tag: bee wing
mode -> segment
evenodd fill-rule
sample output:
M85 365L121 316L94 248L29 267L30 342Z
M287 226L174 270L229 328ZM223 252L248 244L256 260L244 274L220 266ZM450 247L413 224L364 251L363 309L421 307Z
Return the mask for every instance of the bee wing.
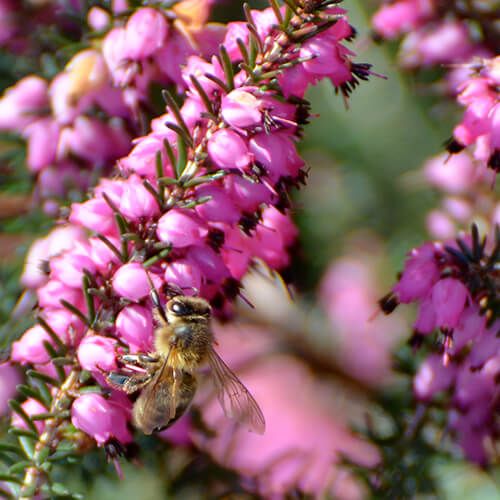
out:
M144 399L144 411L149 413L153 407L157 407L157 401L160 400L167 402L167 411L169 420L173 419L176 414L176 410L178 402L179 387L181 378L177 370L168 365L168 360L169 356L167 355L159 371L151 383L144 388L142 395Z
M259 434L263 434L265 430L265 420L260 407L246 387L225 363L213 348L209 350L208 361L212 372L218 399L226 415L248 426L250 430Z

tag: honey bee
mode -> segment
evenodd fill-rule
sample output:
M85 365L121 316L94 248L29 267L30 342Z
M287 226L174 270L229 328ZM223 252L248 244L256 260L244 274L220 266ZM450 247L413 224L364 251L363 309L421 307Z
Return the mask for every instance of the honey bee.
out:
M167 302L164 310L159 303L158 295L151 294L156 307L154 315L159 327L155 330L154 343L155 352L150 354L124 355L120 359L123 364L139 368L141 372L108 374L107 379L111 385L129 394L141 391L133 407L133 422L136 427L148 435L171 426L188 408L196 392L197 386L197 372L200 366L207 362L210 368L218 399L226 415L245 425L251 430L260 434L264 433L265 427L264 417L257 403L248 390L215 351L213 345L215 341L210 325L212 311L208 302L201 298L181 295L173 298Z

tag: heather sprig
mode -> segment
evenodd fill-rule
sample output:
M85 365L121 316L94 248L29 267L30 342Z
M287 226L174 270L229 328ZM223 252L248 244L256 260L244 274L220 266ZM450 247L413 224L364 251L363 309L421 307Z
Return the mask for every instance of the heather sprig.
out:
M484 464L494 459L491 453L499 431L495 416L498 411L497 381L499 372L500 339L500 309L499 305L500 287L499 263L500 249L500 232L497 225L493 241L480 237L477 227L473 225L471 234L443 244L428 243L412 251L407 260L401 277L391 293L380 302L383 310L389 314L399 303L417 303L419 307L411 344L418 348L429 335L434 339L433 343L426 342L431 352L420 366L414 379L414 391L417 398L431 406L436 396L446 394L449 429L455 433L465 454L469 459Z
M304 98L306 87L328 77L345 97L369 72L369 66L351 62L352 53L341 43L355 34L342 10L333 1L290 1L285 8L274 3L265 11L246 10L247 23L229 23L220 53L209 61L192 55L181 72L182 86L188 89L182 102L165 90L166 113L152 121L150 134L137 139L133 150L118 162L118 172L114 177L102 178L87 201L72 204L67 225L59 230L76 231L74 240L47 260L45 275L37 275L38 323L27 331L12 347L11 360L33 368L24 403L14 403L13 432L22 436L27 460L5 476L21 498L29 498L50 487L50 464L58 458L61 447L76 452L86 449L88 437L105 449L124 450L134 440L130 428L131 401L122 393L107 386L103 373L116 367L116 355L152 350L153 318L150 291L152 282L163 302L174 293L201 295L210 301L217 315L230 316L234 299L242 293L240 280L257 258L274 270L284 269L290 262L288 251L297 233L288 213L290 188L305 181L304 163L297 152L295 144L308 117L308 105Z
M180 67L191 54L210 55L215 51L223 36L222 30L207 22L208 2L201 2L199 8L203 15L187 12L182 8L186 2L179 2L170 8L156 7L140 7L133 9L106 10L101 6L81 6L80 18L87 29L79 35L79 50L67 54L62 68L49 78L39 74L28 75L9 88L0 100L0 130L22 137L26 143L26 166L35 179L34 206L40 206L53 217L58 217L60 203L78 200L101 176L110 174L117 159L130 152L132 138L143 133L148 122L162 108L156 108L152 95L156 86L171 87L181 91L185 88L180 75Z

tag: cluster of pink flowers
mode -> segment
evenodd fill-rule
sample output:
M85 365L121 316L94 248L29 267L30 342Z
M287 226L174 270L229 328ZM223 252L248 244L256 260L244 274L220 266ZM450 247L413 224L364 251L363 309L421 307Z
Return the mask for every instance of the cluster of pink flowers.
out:
M460 86L457 100L465 109L462 120L454 129L454 140L449 147L450 152L454 152L458 149L473 146L473 154L475 159L484 163L495 172L500 172L500 60L500 55L494 58L478 61L475 66L476 72Z
M198 56L189 57L180 77L188 95L180 109L170 97L167 113L153 120L150 133L136 140L133 151L118 162L119 173L111 178L102 178L87 201L72 204L67 226L56 230L74 233L70 246L61 247L53 235L40 244L36 259L45 251L53 255L47 262L44 276L27 267L25 276L36 288L40 322L13 344L12 360L54 376L55 369L45 343L57 346L57 338L77 357L79 367L88 370L109 395L87 394L79 396L72 405L72 423L102 444L114 437L126 444L132 437L125 424L130 420L130 402L123 394L109 390L101 372L116 369L116 355L125 352L144 352L152 349L153 323L149 278L163 301L174 292L201 295L210 301L217 314L230 315L232 301L240 291L240 281L256 258L262 260L272 269L281 270L289 264L288 249L295 239L296 230L287 212L289 187L304 180L304 164L295 147L308 113L303 97L308 85L329 77L346 95L360 80L368 76L369 66L352 63L351 54L341 43L354 35L342 8L321 7L321 16L312 15L310 6L291 17L289 34L280 29L284 8L278 15L274 9L249 12L249 24L229 23L220 56L207 61ZM148 61L160 30L156 29L133 48ZM229 62L245 61L246 67L234 75ZM245 43L259 47L255 57ZM122 76L122 67L117 65L113 77ZM32 410L29 398L24 404L27 414Z
M392 371L392 363L391 352L406 329L406 323L401 315L397 313L390 316L377 315L374 306L380 293L376 272L381 263L381 247L379 242L373 238L363 242L371 248L370 255L357 252L353 249L349 254L333 261L327 270L322 282L320 298L330 323L334 342L335 356L344 370L355 378L371 386L379 386L389 381ZM358 348L363 344L363 349Z
M441 240L452 239L461 228L469 227L474 221L487 233L493 237L495 224L500 224L500 206L495 192L492 188L495 182L495 172L490 169L482 162L475 161L468 150L450 156L445 153L439 155L427 161L423 168L423 172L425 179L430 186L437 189L442 198L438 207L430 211L427 216L427 229L432 237Z
M376 34L386 40L404 36L400 46L400 61L403 67L414 69L439 66L444 64L461 63L468 61L475 57L489 57L495 49L494 27L496 6L494 1L484 3L480 11L473 6L459 2L442 2L435 0L398 0L384 3L373 17L372 22ZM448 90L455 93L457 84L466 76L460 67L448 74Z
M393 293L382 301L382 306L388 313L399 303L417 303L419 307L412 341L416 346L436 330L440 333L439 352L431 356L421 365L414 381L415 394L422 400L430 402L436 393L448 390L452 407L449 424L456 432L466 455L471 459L483 463L487 461L488 442L498 435L499 430L495 415L498 410L497 381L500 370L500 336L498 270L500 247L500 235L492 242L479 238L477 229L474 225L471 236L446 244L428 243L412 251L407 259L401 278L393 289Z
M37 178L36 198L41 201L46 212L57 216L59 201L78 198L101 176L109 174L116 160L130 152L132 137L142 132L143 124L154 111L149 98L153 83L164 86L176 84L180 89L184 88L179 68L190 54L212 54L222 38L221 30L204 24L206 16L195 23L188 17L184 16L185 21L168 19L168 11L147 7L136 9L123 26L123 16L115 17L100 7L93 7L88 13L88 23L95 32L105 34L93 40L93 46L78 53L69 61L65 69L50 82L34 75L23 78L10 88L0 100L0 130L20 134L27 142L27 167ZM115 14L120 14L127 5L117 5ZM180 9L185 2L181 2L176 8Z

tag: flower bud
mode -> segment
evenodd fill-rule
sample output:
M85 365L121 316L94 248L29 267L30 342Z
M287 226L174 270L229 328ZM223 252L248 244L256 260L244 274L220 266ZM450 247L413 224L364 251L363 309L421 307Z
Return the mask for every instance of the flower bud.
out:
M8 363L2 363L0 366L0 417L9 411L8 401L13 398L16 392L16 387L21 381L19 373L17 369Z
M146 352L151 349L153 337L153 327L152 314L150 309L139 305L130 305L123 308L118 315L116 319L116 328L120 338L129 344L132 352Z
M84 369L92 372L111 371L117 368L116 361L116 340L109 337L105 337L98 335L87 335L81 342L78 348L77 354L80 365Z
M141 218L151 218L158 214L160 210L157 200L153 196L144 186L141 179L136 175L131 175L125 183L121 200L119 206L120 213L131 221L135 221Z
M432 300L436 315L436 322L439 327L444 328L454 328L458 323L460 317L465 306L468 295L468 290L462 282L453 278L446 278L437 282L432 289Z
M163 45L168 33L168 25L165 17L159 10L149 7L143 7L136 10L129 19L126 25L126 45L129 59L139 60L144 59L150 56Z
M455 376L455 371L453 367L449 366L443 366L442 357L438 355L430 355L421 365L414 379L414 390L417 397L422 400L429 400L438 392L448 389L454 380Z
M207 185L203 185L196 190L196 198L209 197L210 199L201 204L196 207L196 211L200 217L207 221L214 222L221 222L229 224L235 224L241 218L241 213L231 199L222 188L211 184Z
M158 220L157 235L160 240L171 244L175 247L180 248L192 245L202 244L208 232L206 225L200 217L190 210L184 209L177 209L175 208L170 210Z
M47 413L48 409L38 401L32 398L28 398L25 402L21 404L21 406L25 413L30 417L41 414ZM28 427L26 423L17 413L13 413L12 418L12 426L21 429L27 429ZM34 423L36 427L39 434L43 432L45 425L45 420L35 420Z
M71 410L73 425L92 437L101 446L112 438L116 438L123 443L127 443L132 440L132 436L127 427L127 421L129 417L129 411L118 404L111 399L106 399L98 394L93 393L80 395L73 403Z
M142 264L135 262L124 265L117 270L113 277L113 290L119 295L131 301L138 301L147 296L150 292L150 286L147 274ZM148 273L155 287L159 286L161 283L161 279L156 275L152 273Z
M44 341L53 345L53 341L47 332L39 325L35 325L24 333L20 339L13 343L12 347L11 360L23 364L29 363L38 364L46 363L50 360L50 356L44 345Z
M168 284L172 284L180 287L185 295L198 295L202 282L202 275L199 267L193 260L183 259L179 259L169 264L165 271L165 279Z
M251 156L246 141L234 131L226 129L221 129L214 133L208 142L207 148L210 158L217 167L224 169L246 169L249 165L251 161Z

